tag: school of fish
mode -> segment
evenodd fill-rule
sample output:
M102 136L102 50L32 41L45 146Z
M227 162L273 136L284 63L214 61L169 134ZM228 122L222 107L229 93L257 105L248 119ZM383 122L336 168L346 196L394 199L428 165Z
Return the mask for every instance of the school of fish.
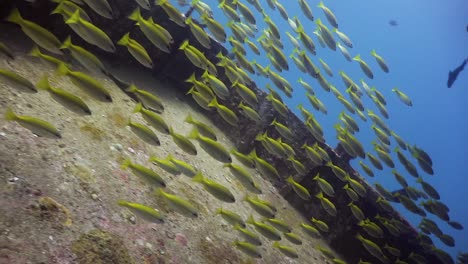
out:
M155 94L131 85L125 90L139 99L133 114L140 114L146 122L145 124L128 119L127 127L143 141L154 146L160 146L159 137L170 136L180 149L190 155L196 155L201 149L220 162L248 191L242 201L237 200L228 187L214 181L190 164L169 155L164 158L152 156L149 161L172 175L185 175L222 203L247 203L257 215L244 219L235 212L219 207L214 215L219 215L239 232L240 239L232 242L233 247L253 258L262 258L260 247L264 246L258 234L272 241L271 246L289 258L300 258L296 250L307 236L316 237L329 231L329 226L324 220L313 218L297 227L288 226L283 220L276 218L276 207L268 201L261 199L262 190L246 168L255 168L263 177L284 180L299 197L312 203L319 203L329 216L337 216L337 210L332 199L337 192L344 192L349 198L348 208L354 217L358 233L355 238L370 254L383 263L431 263L418 253L402 255L397 245L377 243L385 232L398 237L405 227L399 220L367 214L366 208L359 208L359 199L366 196L366 188L357 180L332 162L325 148L325 136L322 128L305 102L297 106L309 131L315 142L301 142L302 149L294 149L295 133L288 126L289 109L283 101L281 93L291 99L295 89L304 89L311 107L322 114L327 114L326 106L312 87L313 79L325 92L331 92L344 107L335 126L337 139L343 150L342 154L357 159L362 170L368 177L378 177L379 172L388 166L403 189L394 193L377 184L375 188L382 195L374 202L383 210L392 211L391 202L400 203L410 212L420 216L419 239L424 249L436 255L445 263L455 263L449 254L434 246L431 235L450 247L455 245L454 239L443 232L428 215L438 217L454 229L461 230L463 226L449 217L449 208L441 202L438 191L427 182L424 174L434 175L432 159L422 148L407 143L384 122L390 117L386 107L387 100L378 88L367 85L379 72L389 73L389 67L383 57L373 50L366 54L349 54L355 44L347 34L339 29L339 19L323 1L313 7L310 0L266 0L266 6L258 0L221 0L217 6L229 21L226 26L218 22L212 9L216 5L197 0L191 2L160 0L151 3L147 0L135 0L135 9L128 14L128 19L135 21L136 28L117 39L112 39L92 21L88 12L93 12L107 19L113 19L113 11L107 0L50 0L56 4L50 15L59 14L77 37L109 53L116 52L116 44L125 47L137 62L150 69L157 63L153 54L149 54L144 46L132 38L132 31L140 30L152 45L164 53L181 52L202 74L195 72L184 81L193 87L187 92L201 108L216 111L227 124L233 127L238 126L240 118L246 118L258 124L264 121L257 111L259 99L253 90L254 78L265 78L275 85L265 87L269 92L266 98L277 112L277 116L255 139L273 156L288 163L295 172L290 175L280 175L277 169L267 159L259 156L254 147L249 154L227 149L217 140L217 136L212 128L188 115L184 121L193 125L193 129L188 136L177 133L164 119L164 102ZM5 20L15 24L35 43L29 54L55 66L57 75L67 76L72 83L95 99L106 104L112 104L112 93L92 75L97 72L108 73L100 59L88 50L73 43L70 36L61 41L44 27L23 18L15 7ZM0 67L0 78L23 92L36 93L40 90L47 91L53 99L80 116L95 114L81 98L61 88L52 86L47 75L35 84L13 71ZM126 159L121 166L154 187L155 196L166 201L173 211L190 218L197 218L201 212L188 200L165 189L165 177L145 166ZM59 139L65 137L52 123L34 117L18 115L9 107L4 117L29 129L36 135ZM321 49L338 50L345 60L359 65L364 75L358 83L342 71L335 72L320 55ZM148 10L160 7L172 22L181 27L188 27L197 43L188 42L176 43L168 30L154 21ZM147 222L164 223L166 217L158 210L134 201L121 200L116 202ZM363 126L364 122L369 122L376 136L373 150L365 150L355 135ZM218 53L215 60L209 60L197 46L209 49L215 41L230 46L229 55ZM310 176L308 172L316 166L328 166L342 185L333 185L319 174ZM302 21L286 12L285 4L298 4L307 20ZM304 176L312 177L321 191L314 194L299 183ZM397 87L390 89L404 105L412 107L413 101ZM241 99L236 112L222 103L236 93ZM281 75L282 71L297 71L299 87ZM316 247L334 263L346 263L324 248ZM0 43L0 53L12 60L15 56L7 45ZM76 71L64 58L71 57L87 71ZM364 94L375 104L378 114L363 103ZM339 75L344 84L336 88L329 80ZM288 33L278 30L278 23L287 23L292 28ZM268 65L260 65L251 55L268 58ZM392 156L396 156L406 171L397 171ZM303 162L296 157L296 151L304 151L308 160ZM414 177L421 189L409 185L407 175ZM268 127L273 127L281 137L277 138L270 137ZM179 8L188 7L193 11L187 18ZM458 256L459 263L468 263L466 253ZM223 82L218 74L222 68L229 82ZM283 41L290 41L294 50L285 50ZM315 12L323 12L325 21L315 17ZM279 16L267 15L266 8L274 13L278 12ZM392 139L397 146L391 147ZM360 264L371 263L361 260Z

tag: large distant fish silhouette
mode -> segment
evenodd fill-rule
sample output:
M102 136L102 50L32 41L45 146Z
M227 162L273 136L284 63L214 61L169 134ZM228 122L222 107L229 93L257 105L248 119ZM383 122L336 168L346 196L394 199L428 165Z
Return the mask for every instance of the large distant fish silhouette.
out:
M468 59L465 59L463 63L455 69L453 71L449 71L449 76L447 84L448 88L452 88L451 87L457 78L459 74L464 68L468 61Z

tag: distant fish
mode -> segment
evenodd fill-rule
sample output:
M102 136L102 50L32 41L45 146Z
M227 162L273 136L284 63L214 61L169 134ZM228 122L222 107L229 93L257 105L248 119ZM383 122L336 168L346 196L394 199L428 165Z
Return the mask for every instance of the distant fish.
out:
M389 23L390 26L398 26L398 22L395 20L390 20ZM468 32L468 29L467 30Z
M453 71L449 71L449 77L447 83L447 87L450 88L452 88L451 87L457 78L459 74L464 68L466 64L468 61L468 59L465 59L463 63L455 69ZM468 32L468 27L467 30Z

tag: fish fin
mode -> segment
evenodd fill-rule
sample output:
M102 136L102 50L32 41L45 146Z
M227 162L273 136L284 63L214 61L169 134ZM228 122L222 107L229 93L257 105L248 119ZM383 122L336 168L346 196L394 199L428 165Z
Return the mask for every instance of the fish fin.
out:
M184 121L191 124L193 123L193 119L191 115L190 116L190 112L185 119Z
M197 139L199 137L199 133L197 129L195 128L193 129L191 129L193 130L189 133L188 138L193 139Z
M125 159L122 163L120 168L124 170L128 168L131 164L131 160L129 159Z
M127 46L129 42L130 38L130 32L127 32L126 34L122 36L122 37L117 43L118 45Z
M71 40L71 36L69 35L62 44L59 48L61 49L65 49L70 47L72 44Z
M47 90L47 91L51 89L50 83L49 83L47 75L44 75L39 81L36 85L36 86L38 89Z
M217 107L219 104L216 98L217 97L213 97L213 98L208 105L208 107Z
M202 174L203 173L199 172L192 178L192 181L200 183L203 183L204 179Z
M133 111L133 113L141 112L143 108L142 104L140 103L138 103L135 107Z
M70 71L68 67L63 63L60 63L56 70L56 74L61 75L67 75Z
M64 22L67 24L75 24L79 22L80 18L80 12L79 14L80 10L78 8L69 19Z
M36 45L34 45L32 49L29 51L28 55L36 57L39 57L41 54L39 47Z
M142 19L140 9L138 6L128 17L131 20L136 21L140 21L138 20Z
M23 20L19 11L17 8L14 8L10 13L6 19L8 21L13 23L20 24Z
M17 120L18 116L15 114L11 108L7 108L7 111L5 113L5 119L9 121Z

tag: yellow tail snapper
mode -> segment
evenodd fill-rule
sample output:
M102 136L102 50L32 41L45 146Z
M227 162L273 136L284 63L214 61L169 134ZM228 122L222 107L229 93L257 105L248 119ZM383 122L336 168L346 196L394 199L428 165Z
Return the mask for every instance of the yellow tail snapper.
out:
M362 244L366 249L369 253L384 263L389 263L389 260L382 251L379 246L370 240L366 239L359 234L356 237L358 240L362 242Z
M84 19L90 22L91 22L91 20L89 16L86 12L81 6L77 4L72 1L64 0L52 0L57 3L58 3L57 7L50 13L53 14L62 14L65 20L69 18L76 10L80 10L80 16Z
M229 90L228 89L224 83L215 76L211 74L207 71L205 71L202 76L202 77L206 84L207 82L217 96L223 99L226 99L230 94Z
M317 173L317 174L313 179L315 182L316 180L321 190L326 194L331 197L333 197L335 193L333 186L327 181L325 179L321 178L319 173Z
M115 52L115 47L112 41L106 33L93 24L85 20L80 17L80 11L77 9L69 19L64 22L67 24L76 24L80 25L80 30L76 31L76 32L81 38L87 42L96 46L106 51L111 52Z
M283 221L279 219L273 218L267 218L263 220L266 221L269 223L279 231L285 233L291 232L292 231L288 224Z
M178 25L182 27L185 27L185 16L167 0L156 0L154 5L157 5L161 7L165 12L168 15L169 19Z
M256 95L251 89L241 83L235 82L231 86L236 88L236 90L243 100L251 106L254 107L257 105L258 101Z
M191 155L197 155L197 151L196 148L192 142L184 136L175 132L172 128L173 127L169 127L169 133L171 136L175 144L185 152Z
M291 163L294 168L299 175L305 175L307 172L307 170L305 166L298 160L294 158L295 157L291 155L288 159Z
M247 223L253 225L258 232L267 238L271 240L277 241L281 240L281 237L279 233L271 226L267 224L261 222L255 221L252 215L251 214L246 222Z
M335 165L330 161L326 163L326 166L330 167L335 176L341 180L342 181L346 181L346 175L347 175L345 171L340 167L336 165Z
M326 46L325 42L321 34L318 30L314 30L313 32L314 36L315 34L317 38L321 47L323 48L327 47Z
M135 40L130 38L130 33L126 33L117 43L119 45L127 47L128 50L133 57L141 64L146 67L151 69L153 67L153 63L150 56L149 55L144 47L139 43Z
M150 162L152 162L160 167L165 170L165 171L174 175L179 175L181 172L175 164L175 163L168 159L158 159L157 157L153 156L152 155L149 159Z
M170 135L170 131L169 127L164 120L160 115L152 111L145 109L141 103L138 103L135 108L133 112L136 113L141 113L144 119L152 126L162 133Z
M227 4L225 0L222 0L218 6L230 20L238 22L240 22L240 17L236 10L231 5Z
M291 177L293 176L289 176L287 179L287 181L292 188L296 193L298 196L304 200L310 200L311 195L310 194L308 190L303 186L297 182Z
M230 163L232 162L232 158L230 156L229 152L225 149L223 145L216 141L208 137L203 136L199 134L198 130L196 128L191 131L191 132L188 137L192 139L196 139L199 143L202 148L211 156L215 159L221 162L226 163Z
M280 135L284 137L289 140L293 140L293 135L291 131L288 127L281 123L275 120L277 119L275 117L274 119L270 125L273 125Z
M330 30L322 23L320 18L316 20L316 23L318 27L322 37L328 47L333 50L337 50L336 49L337 44Z
M230 152L230 153L234 155L238 161L242 163L242 164L248 168L255 168L255 164L254 161L251 156L244 154L240 152L239 152L233 148Z
M193 117L189 114L188 114L184 121L195 126L200 133L202 135L211 139L215 141L217 141L217 137L213 129L200 121L193 119Z
M253 42L246 38L245 40L244 38L244 41L256 55L260 55L260 51L257 46Z
M210 38L203 28L198 25L197 23L193 22L193 21L192 17L190 17L186 19L185 22L189 27L192 33L192 34L202 46L208 49L211 47L211 42Z
M190 45L188 40L186 40L180 45L179 50L185 51L183 52L193 65L201 69L206 69L206 65L204 59L198 55L202 52L197 52L198 50L194 47Z
M319 61L322 66L324 70L327 74L328 75L331 77L333 77L333 73L329 65L324 61L320 58Z
M47 76L44 76L36 85L38 89L45 90L49 92L52 98L72 111L80 114L91 115L91 111L84 101L80 98L62 89L53 87L50 84Z
M10 13L6 19L8 21L19 25L24 33L30 38L39 46L55 54L60 54L58 55L64 54L59 50L60 42L51 32L37 24L28 20L23 19L17 8L14 8Z
M101 61L93 54L85 49L79 46L73 44L69 35L60 47L60 49L68 49L70 52L73 58L78 61L81 65L87 69L92 72L100 72L98 71L106 72L105 68Z
M314 238L320 237L320 232L314 227L310 225L303 223L300 224L300 225L303 230L310 236Z
M328 198L324 197L322 192L319 192L315 197L319 199L323 208L324 208L326 212L332 216L336 216L337 212L336 208L334 205Z
M158 188L155 192L157 196L162 197L168 204L172 209L183 215L187 217L193 218L197 218L198 216L198 211L196 207L190 202L182 198L175 195L164 192L165 191L160 188Z
M349 185L350 184L346 184L343 188L347 194L349 198L353 201L357 201L359 200L359 196L358 195Z
M177 159L170 154L166 157L166 160L168 160L174 164L178 170L184 174L189 177L194 177L197 173L197 169L195 168L191 165L181 160Z
M360 55L358 54L352 59L358 62L362 70L368 78L373 79L373 73L371 69L365 61L361 59Z
M53 56L48 55L41 52L38 46L34 45L33 47L28 54L28 55L39 58L51 64L51 66L56 67L62 63L66 63L65 62Z
M275 216L275 210L274 210L263 201L259 199L255 196L250 196L246 195L243 200L244 201L248 202L251 207L258 213L264 217L269 218L274 218Z
M206 104L206 106L209 102L215 95L212 89L207 85L203 82L197 79L194 72L193 72L189 78L184 81L191 84L192 82L194 90L199 93L208 101ZM207 110L210 108L206 108Z
M362 168L367 175L371 177L374 177L375 176L371 168L367 165L361 160L360 159L359 163Z
M365 216L361 209L352 202L348 204L348 206L350 209L353 215L357 220L358 221L363 221L365 217Z
M202 13L201 18L202 22L206 24L206 25L217 41L224 43L226 40L226 34L224 30L224 27L218 22L212 18L206 13Z
M233 4L238 6L237 7L240 12L246 21L251 24L254 25L256 24L256 20L255 17L250 9L244 4L238 0L234 0L233 3Z
M231 163L227 163L223 165L225 166L223 167L228 167L233 175L237 178L246 189L257 194L262 194L261 190L255 182L252 177L245 169L238 165Z
M256 151L257 150L253 149L249 156L250 157L254 160L256 167L264 177L268 177L272 178L273 177L280 178L280 176L277 170L269 163L263 159L257 156Z
M146 125L129 120L127 124L127 126L129 126L133 133L134 133L148 144L156 146L160 146L160 141L156 134L148 127Z
M289 111L287 107L279 100L273 97L273 96L270 92L266 98L266 99L270 101L275 109L276 109L278 113L282 115L283 117L287 118L288 116L288 111Z
M275 4L278 9L279 12L281 16L284 20L288 20L288 16L286 11L282 4L280 2L276 1L275 0Z
M240 226L241 225L237 224L235 226L234 224L234 229L240 232L241 236L250 243L260 246L262 243L260 238L256 233L249 230Z
M218 102L215 96L208 105L209 107L213 107L216 108L217 111L220 116L229 124L233 126L237 126L239 121L237 116L232 110L225 106L219 103Z
M317 219L313 217L312 216L311 221L317 228L323 232L329 232L329 228L328 224L327 224L323 221Z
M125 159L121 166L121 169L126 170L124 169L130 168L133 173L137 176L152 184L154 184L158 186L166 187L166 185L164 181L160 175L150 169L139 164L132 163L130 159Z
M243 252L251 257L256 258L262 258L261 253L260 255L259 249L255 245L248 242L238 241L236 240L231 244Z
M381 56L377 54L375 50L372 50L371 52L371 56L373 56L376 60L381 69L386 73L390 72L389 71L389 69L385 61Z
M283 233L284 236L287 240L296 245L302 245L302 240L300 236L294 233L290 232L286 233Z
M147 91L139 89L134 85L132 83L125 91L130 93L134 93L145 108L150 109L156 112L162 113L164 111L164 107L161 99L155 95Z
M255 139L256 141L260 141L265 148L273 155L286 158L289 156L280 142L270 137L268 137L267 132L266 132L262 134L260 133L258 134Z
M343 46L339 43L336 44L336 45L339 49L347 61L351 62L352 60L351 56L348 50Z
M139 7L138 7L130 14L129 19L137 22L136 24L138 25L144 34L148 39L154 45L163 52L170 53L169 47L174 41L172 37L168 31L158 24L154 23L152 18L145 20L141 15Z
M113 19L113 14L112 9L107 0L83 0L91 9L100 15L104 17L109 19Z
M7 108L5 115L5 119L8 121L15 121L32 132L38 136L53 138L62 138L61 133L51 124L41 119L29 116L21 116L17 115L13 112L11 108Z
M332 11L327 7L326 7L322 1L318 4L318 7L322 9L328 21L334 28L338 28L338 23L336 17Z
M201 172L199 172L191 179L195 182L201 183L205 189L207 191L216 198L222 201L229 203L233 203L235 202L235 198L228 188L212 180L208 179L204 177L203 176Z
M57 68L56 72L60 75L65 75L69 77L73 84L82 89L91 95L98 100L106 102L112 102L111 96L108 90L98 81L85 73L71 70L64 64L60 64Z
M316 55L316 48L312 38L305 33L303 28L298 28L298 32L299 38L304 46L311 54Z
M30 81L16 73L5 69L0 68L0 76L2 76L15 84L19 85L20 86L22 91L31 92L36 93L37 91L36 87Z
M240 215L239 215L236 213L222 208L218 208L216 211L215 215L221 215L223 219L224 219L230 224L234 226L237 225L242 226L240 227L245 228L246 226Z
M286 256L290 258L299 258L299 256L295 249L291 247L283 245L282 245L277 241L275 241L272 246L275 248L278 248L282 254L283 253Z
M311 9L307 2L304 0L299 0L299 4L302 11L305 16L311 21L315 20Z
M158 211L148 206L142 204L134 203L122 200L120 200L119 202L118 200L118 205L128 208L133 213L139 217L149 222L156 223L163 223L164 221L164 216Z
M412 102L410 98L405 94L396 88L393 88L392 91L393 92L396 94L403 103L409 106L412 106Z

